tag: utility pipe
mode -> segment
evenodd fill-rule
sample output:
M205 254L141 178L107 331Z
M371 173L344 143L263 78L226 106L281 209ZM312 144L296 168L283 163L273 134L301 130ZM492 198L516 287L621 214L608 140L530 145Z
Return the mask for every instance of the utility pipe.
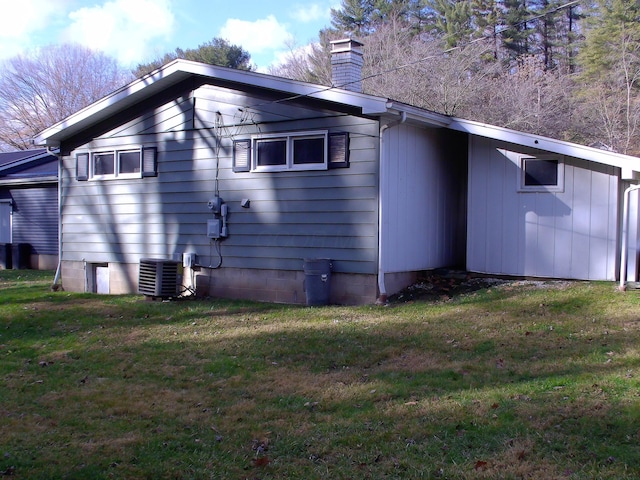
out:
M624 192L623 200L622 239L621 253L620 274L620 278L619 291L626 291L627 260L628 254L627 252L628 246L629 210L629 199L631 191L640 190L640 185L630 185Z
M384 154L384 143L383 139L385 131L390 128L401 124L406 121L406 111L402 111L399 119L393 122L387 123L381 126L379 132L379 156L380 160L379 177L378 181L379 183L379 215L378 224L379 228L378 239L378 282L379 296L376 303L383 305L387 303L387 296L384 278L385 274L382 264L383 258L383 206L385 203L383 200L385 190L383 187L383 181L386 177L387 166Z

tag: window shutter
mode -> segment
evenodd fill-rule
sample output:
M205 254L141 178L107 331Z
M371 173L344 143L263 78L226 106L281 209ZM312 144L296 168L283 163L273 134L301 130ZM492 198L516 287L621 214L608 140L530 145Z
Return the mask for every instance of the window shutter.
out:
M348 133L343 132L341 133L333 133L329 135L329 148L328 167L329 169L338 168L345 168L349 167L349 138Z
M76 155L76 181L87 181L89 173L89 153L80 153Z
M232 168L233 172L246 172L250 171L251 163L251 140L238 140L233 142L233 161Z
M149 147L145 148L142 148L142 177L152 177L157 176L157 148L153 147Z

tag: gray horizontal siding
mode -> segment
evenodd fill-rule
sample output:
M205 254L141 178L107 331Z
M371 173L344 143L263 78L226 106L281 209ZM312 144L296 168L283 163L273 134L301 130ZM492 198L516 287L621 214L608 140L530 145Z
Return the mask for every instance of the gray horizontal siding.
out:
M231 137L224 135L216 158L217 140L214 129L191 130L173 133L146 133L154 118L177 118L168 111L184 110L183 127L188 124L186 110L182 104L156 108L156 116L143 114L123 127L105 134L80 148L122 148L141 144L158 147L158 176L144 179L77 182L75 178L73 154L64 158L64 225L63 230L64 260L86 260L90 262L122 262L137 263L141 257L167 257L187 251L196 253L201 264L218 264L216 248L206 236L206 221L213 217L206 203L214 194L217 176L220 195L229 207L228 223L229 237L220 243L224 266L248 268L301 269L303 258L318 257L334 259L335 272L375 273L377 266L377 140L378 124L371 120L349 116L327 117L328 113L287 107L270 106L271 113L284 119L293 112L309 120L288 121L235 128L233 138L249 138L251 127L257 132L321 129L350 132L351 168L325 171L234 173L231 169ZM214 104L199 97L213 91L200 89L196 101L196 118L203 122L212 117L209 110ZM243 197L252 200L249 210L239 207ZM226 123L234 118L224 117Z
M31 245L33 254L54 255L58 253L58 203L57 186L53 184L48 186L25 188L14 188L9 190L10 196L13 202L12 237L13 243L26 243Z

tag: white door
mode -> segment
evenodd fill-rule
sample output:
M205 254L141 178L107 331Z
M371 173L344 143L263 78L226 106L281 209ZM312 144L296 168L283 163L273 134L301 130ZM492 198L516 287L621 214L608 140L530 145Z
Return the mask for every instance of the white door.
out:
M11 203L7 202L0 202L0 243L12 243L11 226L11 221L12 207Z
M101 294L110 294L109 279L109 271L108 266L95 266L96 289L96 293Z

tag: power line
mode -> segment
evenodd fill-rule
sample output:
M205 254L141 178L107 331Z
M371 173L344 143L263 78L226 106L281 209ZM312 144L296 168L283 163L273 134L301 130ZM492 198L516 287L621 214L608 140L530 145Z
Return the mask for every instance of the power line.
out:
M413 66L455 51L460 50L481 41L488 40L509 30L546 17L560 11L580 4L583 0L573 0L544 12L527 18L512 25L505 26L501 29L491 33L488 33L465 43L445 50L436 54L431 55L369 75L355 81L348 82L338 85L327 86L311 92L303 94L299 94L284 98L250 106L244 107L248 109L255 108L272 104L282 103L308 97L336 89L343 89L349 85L395 72L408 67Z

